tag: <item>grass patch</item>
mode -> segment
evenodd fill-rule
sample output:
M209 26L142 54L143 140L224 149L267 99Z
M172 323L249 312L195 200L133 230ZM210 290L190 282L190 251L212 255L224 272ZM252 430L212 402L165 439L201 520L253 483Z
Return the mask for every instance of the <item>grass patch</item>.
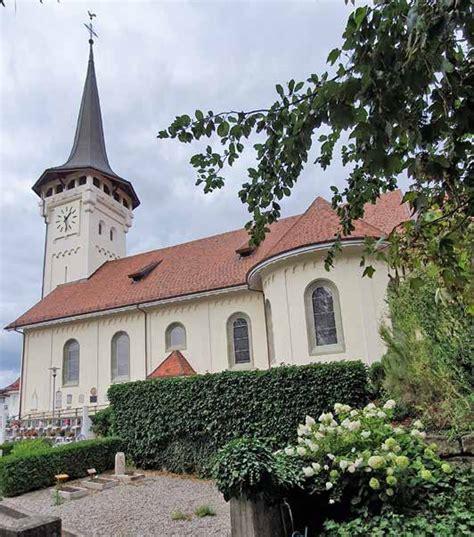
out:
M180 510L174 510L171 515L171 519L175 521L185 520L189 520L191 519L191 515Z
M212 507L208 505L202 505L197 507L194 511L194 513L197 517L202 518L208 516L215 516L216 514L215 510Z

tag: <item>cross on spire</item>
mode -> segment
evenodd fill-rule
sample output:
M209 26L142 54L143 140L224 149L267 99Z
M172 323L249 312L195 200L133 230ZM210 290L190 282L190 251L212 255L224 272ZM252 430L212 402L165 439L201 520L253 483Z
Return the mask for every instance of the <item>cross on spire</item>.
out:
M93 18L97 16L95 13L90 13L92 12L88 11L88 15L90 20L89 24L84 23L84 25L89 32L89 42L92 46L93 42L93 36L97 37L98 39L98 36L95 31L94 31L92 22Z

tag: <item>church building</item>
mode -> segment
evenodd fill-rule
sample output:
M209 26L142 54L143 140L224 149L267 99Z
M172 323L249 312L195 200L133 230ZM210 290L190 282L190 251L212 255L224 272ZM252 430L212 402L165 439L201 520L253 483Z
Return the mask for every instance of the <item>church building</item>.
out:
M274 367L283 364L306 364L323 361L360 359L367 363L380 359L385 349L377 331L384 314L388 268L378 262L373 278L361 278L360 256L365 236L381 238L410 216L399 191L384 194L377 204L366 206L364 218L357 221L352 235L344 240L334 268L327 273L323 261L339 227L339 219L327 201L318 196L303 214L284 218L272 225L266 240L255 249L249 248L247 231L241 229L127 257L126 238L133 222L133 212L140 203L134 184L113 172L107 157L91 40L87 74L71 154L63 165L46 169L32 188L39 197L46 233L41 300L6 328L23 332L20 414L24 417L76 409L85 405L105 405L110 384L162 376ZM143 210L154 210L152 204Z

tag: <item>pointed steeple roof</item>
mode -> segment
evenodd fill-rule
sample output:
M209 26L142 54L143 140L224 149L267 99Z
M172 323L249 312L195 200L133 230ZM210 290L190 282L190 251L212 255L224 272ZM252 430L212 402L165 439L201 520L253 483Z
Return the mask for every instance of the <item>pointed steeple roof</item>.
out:
M67 161L63 165L47 169L32 188L40 196L41 186L50 180L55 179L73 171L91 169L100 172L110 179L117 182L132 197L134 209L140 203L131 183L117 175L111 168L107 156L100 103L96 77L93 50L93 41L89 40L90 50L87 71L72 149Z
M185 357L179 350L175 350L160 364L147 377L147 379L167 377L186 376L195 375L196 373Z

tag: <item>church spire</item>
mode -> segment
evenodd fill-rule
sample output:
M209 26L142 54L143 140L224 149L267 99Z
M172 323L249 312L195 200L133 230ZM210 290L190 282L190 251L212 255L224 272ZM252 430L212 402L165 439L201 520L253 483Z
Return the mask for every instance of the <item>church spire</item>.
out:
M131 183L117 175L111 168L107 156L99 95L97 85L94 60L93 43L92 35L96 35L92 28L92 24L86 25L90 33L89 46L89 57L87 71L76 128L74 140L70 155L65 163L60 166L47 169L33 187L34 191L41 196L41 187L51 180L60 179L70 172L82 170L94 170L103 174L113 181L119 184L123 189L129 193L133 201L133 208L137 207L140 203Z
M109 163L106 150L101 111L99 96L98 92L93 53L93 42L91 38L88 66L78 118L73 146L68 159L60 168L81 168L90 167L114 176L116 175L112 170Z

